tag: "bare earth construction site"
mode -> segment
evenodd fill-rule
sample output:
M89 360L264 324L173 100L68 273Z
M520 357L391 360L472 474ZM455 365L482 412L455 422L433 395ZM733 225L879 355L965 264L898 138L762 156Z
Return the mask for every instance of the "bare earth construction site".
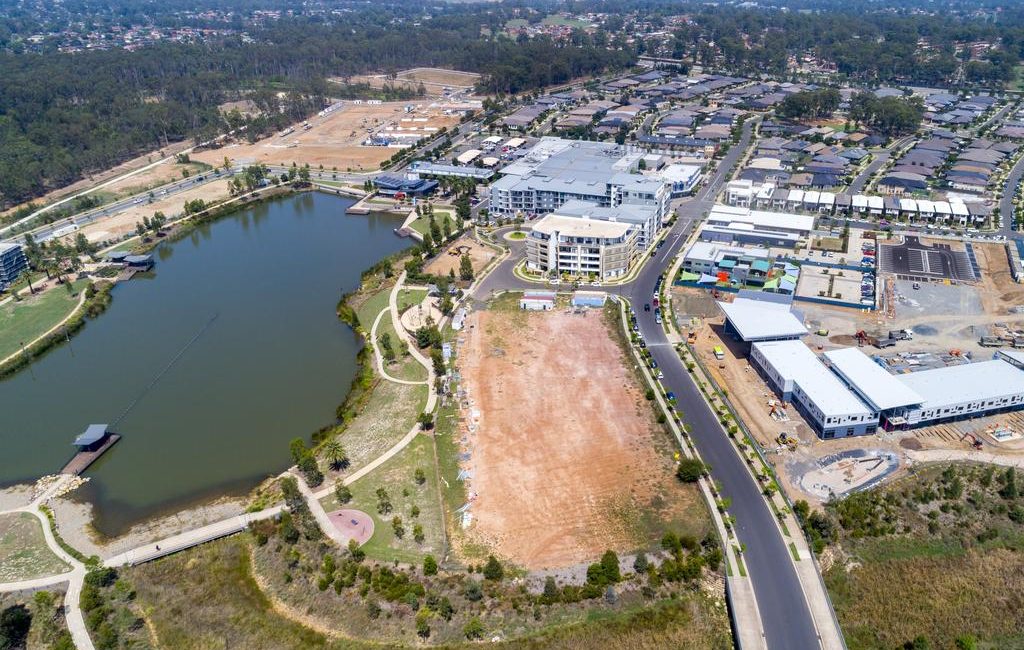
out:
M596 310L578 314L572 311L522 312L494 308L473 313L467 320L460 358L464 396L463 467L468 472L471 521L469 536L520 565L531 569L562 567L592 560L608 549L631 551L651 546L665 530L702 536L709 520L695 488L677 482L668 437L659 429L605 315Z

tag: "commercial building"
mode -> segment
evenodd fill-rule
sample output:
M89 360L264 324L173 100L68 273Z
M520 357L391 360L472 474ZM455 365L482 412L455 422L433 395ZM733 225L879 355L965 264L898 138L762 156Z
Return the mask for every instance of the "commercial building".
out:
M778 294L744 292L732 302L718 302L719 306L725 314L725 332L736 336L745 343L798 339L809 332L799 316L792 312L792 297Z
M4 290L14 282L27 267L27 260L22 249L21 245L13 243L0 243L0 290Z
M928 369L904 374L892 374L856 347L827 351L820 360L802 341L754 342L750 356L751 362L783 399L793 401L822 439L874 433L879 425L887 430L904 429L978 417L1024 408L1024 356L997 354L994 360Z
M788 233L802 237L807 237L813 229L815 219L813 215L762 211L743 207L715 204L705 221L708 225L732 228L779 233Z
M412 196L423 196L432 192L438 185L437 181L419 178L414 175L410 178L387 175L382 175L372 180L378 193L384 196L395 196L399 195Z
M501 170L504 176L490 185L490 214L497 216L535 215L553 213L570 201L582 201L599 207L646 206L654 208L653 227L640 235L639 246L644 249L652 243L653 237L669 213L672 184L655 177L637 173L642 153L629 153L623 146L598 142L564 140L545 136L521 159Z
M536 222L528 237L526 250L527 268L544 274L559 275L565 273L577 276L590 275L605 280L625 275L637 254L637 234L628 224L580 217L562 216L551 213Z
M657 176L671 186L671 197L675 198L690 195L703 178L703 168L698 165L692 165L675 163L669 165L658 171Z
M480 181L485 181L493 177L495 173L493 169L432 163L421 161L414 161L409 168L410 172L421 175L440 177L473 178Z
M792 402L821 439L829 439L874 433L878 427L878 414L843 383L836 374L830 371L802 341L796 340L754 342L749 356L752 365L784 400Z

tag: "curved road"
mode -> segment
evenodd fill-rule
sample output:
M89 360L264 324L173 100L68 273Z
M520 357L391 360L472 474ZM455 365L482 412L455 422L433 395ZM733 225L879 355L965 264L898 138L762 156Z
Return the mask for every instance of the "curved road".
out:
M721 484L723 495L731 499L730 514L736 517L737 536L747 546L743 556L752 583L768 649L804 649L821 647L821 643L789 550L782 538L774 515L727 434L710 408L652 313L638 307L650 302L657 277L669 267L686 242L686 238L696 223L710 207L732 168L748 147L752 136L752 120L747 120L739 143L731 149L703 189L676 209L679 218L665 238L665 245L645 266L636 279L625 285L600 287L605 291L621 295L633 302L641 332L664 377L663 386L676 394L683 418L692 429L691 437L704 461L711 467L713 477ZM493 291L537 288L541 285L521 280L513 275L512 269L522 258L525 242L505 242L513 253L481 283L474 295L485 300Z

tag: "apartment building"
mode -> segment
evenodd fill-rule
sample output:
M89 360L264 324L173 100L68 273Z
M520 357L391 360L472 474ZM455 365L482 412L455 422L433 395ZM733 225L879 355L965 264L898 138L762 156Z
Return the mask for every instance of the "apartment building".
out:
M637 233L629 224L581 217L550 214L537 221L527 239L526 256L527 269L546 274L557 275L565 273L576 276L589 275L605 280L622 276L627 273L638 252Z
M0 290L4 290L14 282L27 267L27 261L20 245L12 243L0 243Z

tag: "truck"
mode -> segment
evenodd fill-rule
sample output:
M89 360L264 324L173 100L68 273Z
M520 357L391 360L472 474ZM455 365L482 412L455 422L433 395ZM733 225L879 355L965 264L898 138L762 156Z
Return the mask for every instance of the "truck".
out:
M713 349L713 353L716 359L720 361L724 360L724 356L725 357L723 348L720 346L715 346Z

